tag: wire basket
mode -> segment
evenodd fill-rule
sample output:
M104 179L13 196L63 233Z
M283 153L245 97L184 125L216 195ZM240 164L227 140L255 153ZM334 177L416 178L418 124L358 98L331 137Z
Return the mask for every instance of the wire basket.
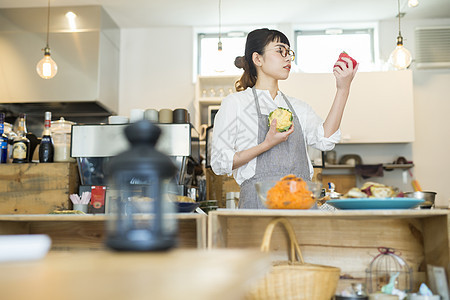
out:
M395 248L379 247L378 249L379 253L371 262L368 269L366 269L367 276L366 277L366 286L369 293L373 293L381 291L382 287L390 283L391 277L395 276L394 288L406 292L410 292L412 288L412 283L413 279L412 270L404 260L399 256L395 254Z

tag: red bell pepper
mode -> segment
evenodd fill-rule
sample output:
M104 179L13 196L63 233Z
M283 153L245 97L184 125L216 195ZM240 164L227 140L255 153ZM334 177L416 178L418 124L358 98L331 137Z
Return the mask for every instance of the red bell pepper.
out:
M341 52L337 61L341 61L345 63L348 68L348 64L345 60L341 59L344 57L348 58L352 61L353 65L353 68L355 68L357 64L357 61L351 57L344 51L342 53ZM342 69L341 67L336 64L332 67L340 67Z

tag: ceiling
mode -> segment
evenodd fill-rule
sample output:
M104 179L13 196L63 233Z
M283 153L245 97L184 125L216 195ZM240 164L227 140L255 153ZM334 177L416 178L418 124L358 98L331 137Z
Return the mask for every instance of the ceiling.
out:
M249 25L253 26L289 23L297 24L320 23L369 22L383 20L393 20L397 14L397 0L284 0L280 1L272 0L221 0L222 26L237 25ZM102 5L121 28L184 26L193 26L200 27L217 26L219 17L219 0L174 0L170 1L162 0L51 0L51 6L65 6ZM415 8L409 8L406 0L401 0L401 11L406 13L405 20L414 19L450 18L450 0L419 0L419 6ZM0 0L0 8L38 7L47 5L47 0Z

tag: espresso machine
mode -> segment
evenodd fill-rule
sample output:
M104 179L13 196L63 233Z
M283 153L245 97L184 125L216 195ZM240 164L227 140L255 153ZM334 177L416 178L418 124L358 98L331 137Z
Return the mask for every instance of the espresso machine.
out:
M77 159L78 166L80 174L81 187L100 186L106 186L106 175L104 172L105 163L112 157L130 148L129 143L125 136L124 129L130 124L88 124L86 125L73 125L71 135L71 156ZM173 185L176 190L170 192L183 196L187 196L197 201L198 189L196 182L194 168L200 163L199 144L198 134L194 127L188 123L182 124L156 124L161 130L161 135L156 145L156 149L170 157L172 161L176 166L178 171L173 179ZM80 195L83 190L80 187ZM106 203L106 212L108 208Z

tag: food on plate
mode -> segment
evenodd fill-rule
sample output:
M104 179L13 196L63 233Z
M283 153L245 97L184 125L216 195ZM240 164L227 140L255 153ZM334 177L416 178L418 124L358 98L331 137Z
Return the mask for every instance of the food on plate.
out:
M359 188L355 187L353 188L351 188L344 196L344 198L366 198L367 196L367 194L361 191Z
M196 202L195 200L189 197L185 196L178 195L170 193L166 194L167 198L168 197L170 201L175 202L187 202L192 203Z
M279 132L283 132L288 130L292 125L293 116L291 111L287 109L280 107L278 107L278 108L271 112L268 117L269 125L270 126L274 118L275 119L277 120L276 128Z
M365 182L361 188L355 187L351 189L345 194L343 198L380 198L399 197L403 197L403 193L398 193L396 189L390 186L386 186L386 185L374 182Z
M184 202L195 203L196 201L194 199L190 198L191 197L177 195L177 202Z
M308 189L308 185L303 179L299 178L294 175L287 175L279 180L267 193L267 197L266 204L268 208L273 209L308 209L314 204L315 200L312 192Z
M348 68L348 64L347 61L346 61L341 58L345 57L348 58L352 61L353 67L354 69L357 64L357 61L351 57L344 51L342 53L341 52L337 61L341 61L345 63ZM342 69L341 67L336 64L332 67L338 67Z

